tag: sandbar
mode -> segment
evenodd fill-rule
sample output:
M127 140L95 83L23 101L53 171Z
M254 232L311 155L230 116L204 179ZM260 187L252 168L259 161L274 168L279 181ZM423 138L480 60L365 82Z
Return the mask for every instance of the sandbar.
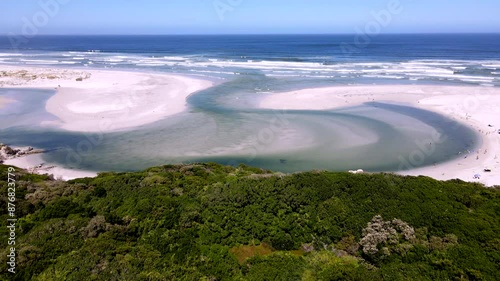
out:
M46 102L46 111L59 118L56 122L45 123L40 125L57 127L64 130L82 132L105 132L125 130L155 122L175 114L183 112L187 108L186 99L190 94L210 87L214 84L210 81L177 75L154 73L144 73L129 71L119 71L88 69L81 70L75 69L45 68L39 68L23 66L2 66L0 70L0 87L19 88L53 89L57 92ZM0 106L5 103L0 101Z
M262 97L259 104L259 108L286 110L326 110L354 106L369 102L394 102L428 110L441 114L468 126L475 131L482 141L480 147L463 155L454 160L432 166L398 171L398 174L415 176L420 175L428 176L440 180L459 179L471 182L479 182L487 186L500 185L500 89L492 87L471 86L407 85L374 85L372 86L341 86L298 90L289 92L268 94Z

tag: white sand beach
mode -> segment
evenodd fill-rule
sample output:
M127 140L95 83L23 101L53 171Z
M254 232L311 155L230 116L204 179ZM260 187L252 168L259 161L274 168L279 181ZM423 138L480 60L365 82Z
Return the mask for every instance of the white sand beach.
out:
M55 166L47 163L43 160L41 154L35 154L26 156L7 160L3 164L22 168L32 173L53 175L55 179L70 180L78 178L93 177L97 176L98 173L93 171L78 170L65 168L59 166Z
M405 175L425 175L441 180L445 180L458 178L465 181L473 181L482 183L488 186L500 185L500 89L489 87L424 86L410 85L386 85L382 86L349 86L307 89L282 93L270 94L262 98L260 108L277 109L295 109L324 110L356 105L371 101L386 102L394 102L405 104L439 113L471 127L482 137L482 144L480 148L456 160L434 166L398 172ZM474 174L481 174L480 179L474 179ZM484 172L488 168L492 172Z
M186 110L186 99L190 94L210 87L213 83L209 81L174 75L165 74L99 70L74 70L55 68L39 68L20 66L1 66L0 71L0 87L23 88L56 89L56 94L47 101L46 110L60 119L60 121L42 125L53 126L69 131L90 132L107 132L127 129L151 123ZM0 100L0 106L6 102Z

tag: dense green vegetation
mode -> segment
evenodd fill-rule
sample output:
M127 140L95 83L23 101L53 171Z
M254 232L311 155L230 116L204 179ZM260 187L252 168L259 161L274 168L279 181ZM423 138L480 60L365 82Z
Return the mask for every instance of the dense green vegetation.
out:
M500 192L498 188L487 189L479 185L458 181L440 182L424 177L404 177L386 174L358 174L314 172L285 175L243 166L236 168L212 164L155 167L142 172L128 173L104 173L95 178L80 179L67 182L53 180L46 176L36 176L17 171L17 266L15 276L3 270L1 280L500 280ZM7 167L0 165L1 201L1 221L7 222ZM0 259L5 268L9 248L6 244L8 232L3 226L0 231L3 246Z

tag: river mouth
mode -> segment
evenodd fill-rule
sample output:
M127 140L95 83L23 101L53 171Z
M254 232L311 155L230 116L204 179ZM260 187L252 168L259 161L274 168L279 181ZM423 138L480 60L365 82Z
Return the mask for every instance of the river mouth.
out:
M257 97L244 92L235 91L230 82L196 93L188 98L189 111L128 131L108 133L79 133L52 129L43 126L58 119L44 111L46 101L53 95L52 91L28 89L0 89L0 96L16 100L0 113L3 121L0 125L1 141L13 145L23 146L28 145L48 150L43 156L45 161L68 168L98 171L128 171L139 170L158 165L198 162L214 162L232 165L244 164L284 172L307 171L317 169L339 171L354 169L363 169L367 171L396 171L436 164L454 159L461 153L479 145L480 139L471 129L444 116L428 111L407 106L384 103L370 103L328 111L300 110L268 110L255 107Z

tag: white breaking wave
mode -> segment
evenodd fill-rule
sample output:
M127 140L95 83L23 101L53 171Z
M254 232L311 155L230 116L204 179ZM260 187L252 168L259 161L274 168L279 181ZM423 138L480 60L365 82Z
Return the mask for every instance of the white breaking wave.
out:
M372 78L395 79L404 79L407 77L401 76L384 75L363 75L363 77Z
M17 56L15 57L23 56L23 54L17 53L0 53L0 56L4 57Z
M483 64L482 66L490 68L496 68L494 69L499 68L500 68L500 64Z
M192 72L201 73L205 73L222 74L235 74L235 72L230 72L220 71L216 71L200 70L189 70Z
M238 75L246 70L254 70L262 72L265 76L274 77L339 78L350 79L366 78L385 79L405 79L413 81L422 80L439 80L460 81L468 83L486 84L499 83L498 77L492 75L500 75L496 70L500 68L500 60L441 60L437 59L419 60L412 60L401 62L330 62L334 58L324 57L329 63L300 61L282 61L260 60L249 58L238 59L206 58L202 56L189 55L185 56L170 56L166 55L150 56L137 54L105 53L93 50L84 52L55 52L22 54L18 53L0 53L0 63L18 63L38 65L78 65L82 66L97 65L101 67L111 66L116 67L160 67L164 70L205 74L212 77ZM474 70L478 70L478 74L474 75Z
M50 64L50 65L54 64L58 64L60 62L56 60L44 60L26 59L20 59L19 61L31 64Z

